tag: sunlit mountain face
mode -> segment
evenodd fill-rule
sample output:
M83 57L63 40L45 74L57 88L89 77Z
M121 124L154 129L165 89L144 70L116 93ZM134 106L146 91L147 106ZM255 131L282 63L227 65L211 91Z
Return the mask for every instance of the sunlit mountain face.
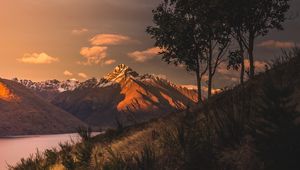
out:
M184 109L195 104L197 100L197 95L195 90L191 90L175 84L165 78L160 77L156 75L146 74L140 74L125 64L121 64L117 66L112 71L102 78L94 78L81 82L73 80L60 81L56 80L51 80L39 82L35 82L30 80L21 80L15 79L13 80L25 86L37 95L42 97L50 102L66 111L71 113L75 116L88 124L95 126L110 127L115 125L115 119L118 118L127 123L143 121L164 115Z
M12 92L6 85L1 82L0 83L0 100L2 100L10 102L19 100L19 98L14 94Z

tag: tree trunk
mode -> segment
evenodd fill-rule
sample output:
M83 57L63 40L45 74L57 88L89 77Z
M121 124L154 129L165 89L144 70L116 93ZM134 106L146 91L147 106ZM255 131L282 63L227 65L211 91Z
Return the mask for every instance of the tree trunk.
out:
M241 66L240 81L240 82L243 86L244 82L244 78L245 68L244 56L244 52L241 52L242 61Z
M212 75L213 74L209 73L208 82L208 97L209 99L212 95Z
M208 61L208 97L209 99L212 95L212 82L213 72L212 74L213 70L212 61L213 54L212 47L212 43L210 42L209 56Z
M201 83L202 79L201 78L199 68L196 72L197 87L198 88L197 93L198 91L198 104L201 104L203 102L202 99L202 92L201 85L202 87Z
M240 78L240 82L243 86L244 82L244 77L245 69L245 65L244 58L245 60L244 53L244 48L242 43L240 39L238 42L239 42L240 49L241 63Z
M248 50L249 60L250 66L249 75L250 79L254 78L255 72L254 57L253 50L254 52L254 38L255 38L253 33L250 33L249 40L249 46Z

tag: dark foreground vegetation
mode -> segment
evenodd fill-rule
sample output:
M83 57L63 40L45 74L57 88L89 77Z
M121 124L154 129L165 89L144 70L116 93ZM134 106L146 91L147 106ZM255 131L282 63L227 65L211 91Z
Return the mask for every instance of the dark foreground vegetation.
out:
M299 114L297 106L299 99L300 75L300 49L295 49L285 53L272 63L271 68L266 67L266 71L256 76L243 84L214 96L205 102L198 109L188 109L183 113L175 114L144 124L126 128L119 123L117 130L108 130L105 134L91 138L91 130L82 128L78 130L82 140L80 144L61 144L59 149L48 150L43 153L38 153L30 158L21 160L17 165L9 169L22 170L36 170L53 169L84 170L88 169L95 170L157 170L164 169L195 170L199 169L212 170L216 169L233 170L296 170L300 169L300 137ZM142 138L138 139L140 147L133 140L130 144L139 149L133 151L126 145L124 150L117 150L112 147L114 142L119 141L131 140L131 137L151 127L150 139Z

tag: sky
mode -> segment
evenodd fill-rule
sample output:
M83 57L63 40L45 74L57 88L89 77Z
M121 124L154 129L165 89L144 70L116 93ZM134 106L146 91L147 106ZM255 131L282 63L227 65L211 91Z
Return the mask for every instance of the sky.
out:
M187 73L184 69L169 65L161 61L161 57L156 55L159 50L153 47L154 42L145 31L146 27L152 24L152 11L162 0L2 0L0 10L0 77L10 79L16 77L20 79L30 79L36 81L40 81L50 79L55 79L62 80L74 78L82 81L93 77L100 78L113 70L113 68L122 63L129 66L141 74L145 73L154 74L165 77L178 84L187 85L195 85L195 77L193 73ZM257 66L263 68L265 62L279 55L282 48L286 49L299 44L300 47L300 16L295 18L284 23L285 31L271 31L268 36L261 38L256 41L256 49L255 54L257 61ZM218 74L215 79L215 88L219 88L238 82L238 74L226 71L226 63L218 70ZM300 0L292 0L291 8L289 15L296 16L300 11Z

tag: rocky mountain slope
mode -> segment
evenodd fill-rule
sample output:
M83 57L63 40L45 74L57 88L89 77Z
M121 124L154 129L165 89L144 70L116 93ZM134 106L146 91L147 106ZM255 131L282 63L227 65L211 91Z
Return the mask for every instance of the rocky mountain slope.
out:
M1 119L0 124L0 136L15 135L40 134L60 133L75 132L77 127L86 125L81 121L69 113L64 111L48 102L36 95L30 90L22 85L14 81L2 79L0 79L0 115Z
M53 104L73 114L85 122L91 125L98 125L104 127L110 127L115 125L116 119L128 123L133 123L143 121L176 111L184 109L189 105L194 105L196 98L196 92L176 85L164 79L148 74L140 75L129 67L123 64L122 64L113 69L115 70L99 80L94 78L79 84L78 87L73 90L66 91L58 94L52 101Z

